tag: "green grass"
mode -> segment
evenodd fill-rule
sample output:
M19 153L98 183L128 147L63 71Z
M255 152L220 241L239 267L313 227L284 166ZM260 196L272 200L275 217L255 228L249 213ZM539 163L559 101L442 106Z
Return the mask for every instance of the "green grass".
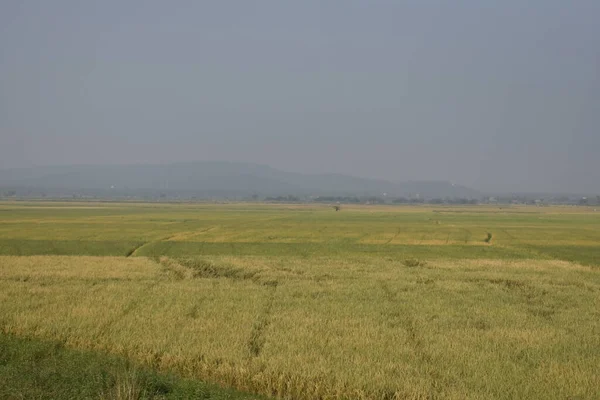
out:
M504 259L521 259L530 257L531 253L523 249L517 248L506 248L479 246L466 246L462 245L444 246L422 245L395 245L349 244L343 245L312 243L259 243L237 242L222 243L198 242L156 242L141 248L136 255L154 257L164 255L174 257L208 255L263 256L268 257L273 256L310 257L321 256L338 257L342 258L365 255L373 257L413 258L452 259L474 259L481 258Z
M568 261L580 263L585 265L600 266L600 241L598 246L563 246L557 245L533 246L529 246L530 249L548 258Z
M559 259L599 266L597 247L600 242L600 214L586 208L488 207L346 207L338 213L325 206L195 205L169 205L112 203L102 204L68 203L0 203L0 255L128 255L169 256L234 254L238 255L345 256L349 254L369 254L375 257L390 256L462 259L483 258L505 259L524 258ZM487 244L488 232L493 238Z
M79 255L102 256L126 256L132 253L135 249L144 244L143 242L111 241L69 240L34 240L12 239L2 239L0 242L0 255L16 255L20 256L43 255Z
M257 399L255 395L251 396L194 380L185 380L171 374L159 374L149 368L137 366L126 359L102 353L69 349L61 342L18 337L0 333L0 398L5 399L138 399L212 399L216 400Z

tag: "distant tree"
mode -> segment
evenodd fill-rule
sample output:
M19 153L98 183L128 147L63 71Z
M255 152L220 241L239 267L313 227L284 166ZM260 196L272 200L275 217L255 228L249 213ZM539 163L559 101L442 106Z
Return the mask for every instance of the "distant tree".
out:
M386 201L382 198L375 196L370 196L365 199L366 203L371 204L384 204L385 202Z
M298 202L299 200L299 198L295 196L291 195L286 196L268 197L267 198L266 196L265 201L282 202Z
M339 205L334 205L333 207L336 212L341 210L341 206Z
M360 199L356 197L348 196L319 196L314 199L315 202L325 202L329 203L333 202L344 203L360 203Z
M465 204L469 204L469 199L465 198L456 198L455 200L455 204L459 204L463 205Z

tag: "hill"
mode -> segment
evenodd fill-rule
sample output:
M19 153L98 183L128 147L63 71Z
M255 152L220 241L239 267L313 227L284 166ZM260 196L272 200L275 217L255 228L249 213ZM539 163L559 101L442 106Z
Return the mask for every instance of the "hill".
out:
M393 196L413 196L418 194L422 197L479 197L480 193L474 190L447 182L421 181L398 183L375 179L361 178L340 174L305 174L281 171L264 165L232 162L210 162L181 163L162 165L90 165L41 167L0 170L0 187L24 188L46 190L51 192L76 190L80 191L97 192L111 191L120 193L161 192L203 196L248 196L254 194L263 196L284 195L339 195L370 196L386 194Z

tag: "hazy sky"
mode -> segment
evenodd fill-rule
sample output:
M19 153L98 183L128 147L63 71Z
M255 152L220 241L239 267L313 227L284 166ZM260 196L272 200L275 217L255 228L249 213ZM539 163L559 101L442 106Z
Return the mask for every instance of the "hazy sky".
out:
M574 191L599 192L600 182L600 0L348 1L115 1L51 1L1 0L0 5L0 168L61 164L146 163L205 160L251 161L297 172L334 172L395 180L450 180L484 190Z

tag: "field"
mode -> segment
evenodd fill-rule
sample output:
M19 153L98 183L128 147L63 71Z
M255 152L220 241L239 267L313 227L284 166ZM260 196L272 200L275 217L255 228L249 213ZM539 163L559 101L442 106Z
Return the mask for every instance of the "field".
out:
M534 399L600 399L600 213L586 207L475 207L343 206L340 213L325 205L70 203L0 202L0 333L0 397L17 398L24 391L36 398L76 397L115 398L171 397L238 398L276 397L295 399ZM75 371L43 386L44 379L24 379L34 365L69 365L68 359L80 366L90 363L86 375ZM81 396L68 391L91 375L106 378Z

